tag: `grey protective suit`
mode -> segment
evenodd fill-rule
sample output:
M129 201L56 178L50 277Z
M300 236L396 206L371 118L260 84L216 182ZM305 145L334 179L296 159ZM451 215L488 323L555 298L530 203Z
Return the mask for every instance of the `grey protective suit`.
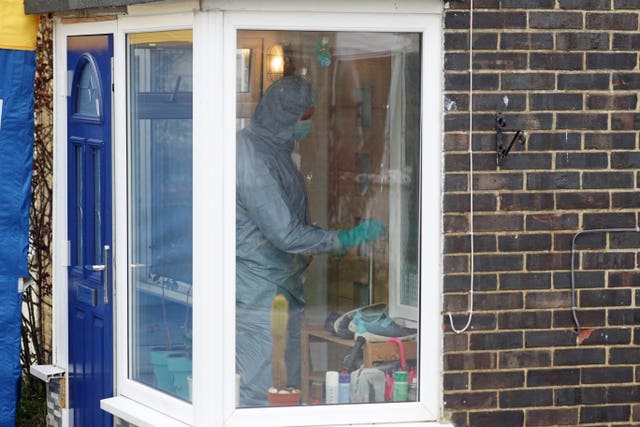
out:
M304 306L302 276L311 261L310 255L342 249L336 232L324 230L310 224L306 193L303 180L291 158L295 142L293 138L294 128L300 118L314 102L313 90L308 82L298 76L288 76L274 83L263 96L249 125L237 133L236 233L236 368L241 377L240 406L267 406L267 389L272 386L272 341L270 323L271 302L277 293L283 293L289 302L289 320L286 360L289 385L300 388L300 328Z

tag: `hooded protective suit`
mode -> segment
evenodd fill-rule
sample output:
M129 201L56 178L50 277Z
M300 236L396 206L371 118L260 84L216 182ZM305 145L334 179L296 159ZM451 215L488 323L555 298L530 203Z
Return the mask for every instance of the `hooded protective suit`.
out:
M297 76L288 76L272 84L261 100L249 125L237 133L236 232L236 366L241 377L240 406L267 406L267 389L272 386L272 342L269 316L273 299L280 292L288 299L290 308L286 360L289 385L300 388L300 324L304 303L302 275L312 259L309 255L341 250L342 246L336 232L321 229L310 224L306 193L302 177L291 159L295 142L293 137L295 125L303 114L314 104L314 93L309 83Z

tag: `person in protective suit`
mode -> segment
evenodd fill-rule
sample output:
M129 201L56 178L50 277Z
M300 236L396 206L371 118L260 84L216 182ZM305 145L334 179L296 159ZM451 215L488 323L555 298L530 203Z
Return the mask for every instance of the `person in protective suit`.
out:
M268 404L267 391L272 385L272 340L270 324L270 312L273 299L278 294L283 294L288 301L289 313L287 333L286 365L289 386L300 388L300 329L304 306L303 273L310 263L312 255L329 252L342 253L349 247L376 240L387 231L380 221L368 220L351 229L336 231L325 230L311 224L304 182L291 157L296 142L304 138L310 127L309 119L314 112L314 93L310 83L298 76L287 76L273 83L261 99L249 124L237 133L236 234L236 369L241 378L239 407L264 406Z

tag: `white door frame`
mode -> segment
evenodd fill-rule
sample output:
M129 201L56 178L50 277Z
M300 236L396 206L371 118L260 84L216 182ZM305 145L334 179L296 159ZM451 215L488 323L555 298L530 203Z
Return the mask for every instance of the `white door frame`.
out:
M68 269L70 262L70 250L68 238L67 171L67 99L70 89L70 77L67 72L67 37L79 35L115 34L116 21L82 22L66 24L59 18L54 21L54 41L53 120L53 193L52 230L52 283L56 284L52 288L52 363L68 372L69 363L68 344ZM63 425L69 425L69 407L62 409ZM65 401L69 402L68 387L65 387L66 392ZM116 330L114 325L114 336Z
M114 172L114 206L113 213L117 227L114 230L115 247L119 255L114 261L114 280L122 285L122 291L115 294L116 308L116 354L114 358L116 369L117 394L150 408L157 408L166 415L188 424L194 424L192 405L129 378L128 348L130 343L128 317L129 306L128 301L128 198L128 152L127 148L128 140L127 59L127 34L178 30L193 29L194 12L180 12L172 14L164 14L120 17L114 39L114 101L115 111L113 120L116 125L114 131L114 150L113 154Z

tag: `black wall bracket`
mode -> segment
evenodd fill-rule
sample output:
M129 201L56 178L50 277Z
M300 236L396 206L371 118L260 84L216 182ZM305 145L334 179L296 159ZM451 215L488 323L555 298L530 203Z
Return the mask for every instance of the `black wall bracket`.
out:
M496 160L497 166L501 166L516 141L523 145L525 144L527 136L525 131L516 129L506 129L506 121L504 117L501 113L497 113L495 118L496 136ZM505 146L504 139L504 131L511 132L515 132L509 144Z

